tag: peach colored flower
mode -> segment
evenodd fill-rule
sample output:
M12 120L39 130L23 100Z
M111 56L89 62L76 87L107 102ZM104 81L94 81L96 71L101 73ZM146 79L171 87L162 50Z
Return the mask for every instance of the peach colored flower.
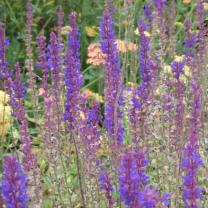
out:
M87 64L97 65L101 65L105 63L104 57L105 57L101 50L100 45L99 43L93 43L89 45L88 50L88 55Z

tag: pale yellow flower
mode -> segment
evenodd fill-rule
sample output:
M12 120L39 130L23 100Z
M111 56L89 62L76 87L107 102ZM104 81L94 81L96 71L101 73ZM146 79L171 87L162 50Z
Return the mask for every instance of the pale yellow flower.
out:
M86 26L85 29L85 31L88 37L94 37L98 34L97 29L98 31L98 27L94 26L89 27L91 26Z
M185 4L187 4L191 3L191 0L183 0L181 1Z
M71 27L69 26L64 26L63 28L62 26L61 33L63 35L68 35L69 31L71 31Z
M0 137L5 137L8 132L9 128L10 128L11 116L11 110L12 110L10 106L7 106L2 103L0 103Z
M174 61L178 62L182 62L184 59L184 55L180 56L177 56L176 54Z
M149 32L145 31L144 30L144 34L146 37L150 37L151 36ZM134 32L135 34L139 36L140 35L137 27Z
M185 25L181 22L175 22L175 26L178 26L181 27Z
M80 117L83 121L86 120L86 116L85 116L84 112L81 111L80 113Z
M184 73L187 77L191 77L192 75L192 73L190 69L186 64L184 67Z
M169 65L165 65L164 68L164 72L170 74L172 73L171 66Z
M7 134L10 128L10 123L5 123L7 124L0 124L0 138L3 137L4 138ZM0 144L2 142L1 140Z
M5 93L5 92L0 90L0 103L7 104L9 100L9 95Z
M150 37L150 33L146 31L144 31L144 33L146 37Z
M208 3L206 2L203 3L204 9L206 11L208 11Z
M185 85L186 84L188 80L186 76L184 75L186 74L181 74L179 78L181 82L182 81Z
M0 104L0 126L1 124L10 123L11 117L11 108L10 106L6 106L1 103Z
M136 35L139 35L139 32L137 27L134 32Z
M119 52L126 53L128 49L127 48L126 44L125 43L123 40L117 39L116 42Z
M161 91L160 87L158 87L155 92L155 93L157 96L161 95Z

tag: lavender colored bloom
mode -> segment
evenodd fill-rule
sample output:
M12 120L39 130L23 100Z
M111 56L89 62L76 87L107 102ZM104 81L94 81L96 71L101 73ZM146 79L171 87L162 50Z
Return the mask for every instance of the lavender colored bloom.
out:
M7 38L5 36L5 30L2 24L0 22L0 79L1 81L5 81L9 79L11 77L12 73L9 69L7 60L5 58L6 52L6 48L7 48L9 43Z
M47 80L49 75L48 62L46 52L46 48L45 37L41 35L42 36L38 36L37 40L39 52L38 56L39 60L39 64L38 62L37 66L40 67L43 72L43 76L42 80L43 88L45 92L48 90L48 85Z
M54 104L55 109L54 112L56 112L54 116L56 117L54 118L57 124L57 128L59 128L58 126L61 122L60 114L61 110L60 96L61 88L61 69L60 62L61 64L61 59L59 51L59 46L55 33L52 32L50 35L50 41L48 57L49 55L48 63L49 61L49 67L51 71L52 85L52 91L54 95L55 105Z
M60 74L61 70L60 69L59 63L60 61L58 47L57 39L55 33L51 32L53 33L50 33L50 44L48 48L49 48L49 54L48 52L49 60L48 60L50 71L51 69L52 81L52 86L56 97L58 97L58 96L60 92L60 79L61 81Z
M144 7L144 14L147 19L149 23L152 23L153 19L153 14L151 10L150 6L147 2Z
M187 38L184 43L185 53L186 56L189 60L192 56L193 58L194 52L193 50L196 43L196 37L191 31L190 19L186 19L185 25L186 27L186 34Z
M161 201L164 206L168 206L169 204L169 200L170 194L168 193L165 194L161 197L159 192L157 188L152 188L148 185L140 192L139 199L139 207L144 208L157 208L161 203Z
M23 101L24 101L25 91L25 87L21 82L21 76L20 67L18 63L15 65L16 73L16 79L10 82L10 86L11 94L10 93L11 100L10 98L10 103L13 108L13 115L17 118L20 123L20 132L22 147L22 151L24 155L23 160L23 161L24 170L30 173L31 169L37 168L37 161L35 156L32 152L32 142L31 137L28 130L29 129L28 124L28 122L25 115L25 107Z
M124 203L126 205L130 208L156 208L158 204L162 204L166 207L169 203L168 198L169 200L170 194L167 193L162 196L162 198L157 188L152 188L148 185L148 181L149 177L146 174L146 167L149 161L145 157L144 151L138 150L131 150L133 151L126 150L124 154L121 158L121 164L118 170L119 192L121 199Z
M163 205L168 206L170 203L169 198L170 200L171 194L170 193L167 193L163 194L161 198Z
M150 39L145 33L147 27L145 23L141 20L138 23L138 28L140 35L140 49L139 54L140 70L141 80L147 89L148 88L150 87L152 82L154 83L154 80L157 67L157 63L153 61L150 57Z
M147 166L148 161L145 157L143 152L137 151L131 152L127 150L126 150L124 155L121 158L121 164L118 170L119 189L120 197L121 195L121 200L130 208L132 208L137 207L138 203L138 199L142 186L146 184L148 180L148 177L145 172L146 164Z
M200 136L201 118L201 92L200 88L198 84L195 80L193 80L192 85L193 100L192 101L192 115L190 128L190 132L187 144L184 151L184 155L182 159L181 166L181 168L184 172L186 174L181 177L184 179L183 186L183 199L185 207L188 208L192 207L196 208L200 207L198 201L202 199L202 189L198 185L197 179L197 175L199 167L203 165L203 162L200 154L198 149L199 147L198 143L199 141Z
M175 123L172 136L172 144L174 144L178 151L181 151L182 145L181 147L182 142L182 138L181 136L183 132L183 126L185 107L184 101L185 91L185 86L183 82L180 78L184 73L184 69L185 63L184 61L176 60L172 62L171 66L172 72L174 76L175 80L174 85L175 88L174 97L176 101L175 110L174 123Z
M58 13L57 29L57 36L58 44L61 48L62 44L62 36L61 32L64 19L64 13L62 7L60 7Z
M140 207L145 208L156 208L158 203L160 202L160 195L157 189L155 188L153 189L149 187L151 186L146 186L145 189L140 192L139 203Z
M151 93L153 89L155 82L155 77L157 65L150 57L149 52L150 54L150 40L145 33L147 27L145 23L143 21L139 21L138 24L138 28L140 35L140 49L139 54L140 70L141 82L139 86L137 89L133 89L132 102L132 106L130 110L130 119L133 131L132 134L134 142L138 136L140 136L136 130L139 125L144 125L145 121L145 112L150 104L152 103L151 98Z
M4 204L9 208L26 208L29 200L26 191L26 178L22 171L20 163L19 163L15 157L11 156L6 156L4 157L3 170L4 168L2 183L2 194L4 198Z
M100 23L100 32L102 41L101 42L101 46L102 50L105 55L105 62L104 66L105 72L105 86L104 90L105 102L105 127L107 128L109 137L122 144L123 136L122 117L122 113L120 108L122 105L122 95L121 97L122 89L121 74L119 60L119 56L117 46L115 41L116 37L115 36L115 32L113 27L114 23L112 16L113 12L112 1L109 0L105 9L102 19Z
M87 104L86 98L82 97L83 101L83 105L81 106L82 114L84 115L82 119L80 121L81 126L80 131L82 140L85 145L85 151L86 155L85 157L90 161L91 159L95 164L97 160L96 155L97 152L99 147L99 140L100 136L99 127L99 123L101 119L100 113L99 110L99 102L98 104L95 100L89 107Z
M79 105L80 101L80 89L82 85L83 81L82 74L81 76L80 70L81 66L80 61L80 46L79 39L80 33L79 35L78 27L76 21L76 15L72 12L69 16L71 29L69 32L68 39L69 37L68 44L68 49L65 62L66 66L65 71L65 77L66 93L65 112L64 119L69 122L69 127L74 127L76 126L77 118L79 117L80 109Z
M161 14L162 16L164 8L166 4L166 0L154 0L154 5L157 10L158 14Z
M111 184L110 179L108 175L105 171L101 171L99 177L99 179L100 189L104 191L106 199L107 199L109 204L108 208L113 208L114 202L112 195L113 189L112 185Z
M179 61L174 61L171 65L172 72L174 76L177 80L179 80L180 75L184 74L184 65L185 65L184 61L181 61L177 62Z
M119 192L121 199L124 203L126 205L130 208L136 207L137 203L137 198L139 193L139 189L140 185L138 181L139 177L137 170L137 165L132 153L128 151L127 150L123 156L122 155L121 161L121 165L118 170L119 191Z

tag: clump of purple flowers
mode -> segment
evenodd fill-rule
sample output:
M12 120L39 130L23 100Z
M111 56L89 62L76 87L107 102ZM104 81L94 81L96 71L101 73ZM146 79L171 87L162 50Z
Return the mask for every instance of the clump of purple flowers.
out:
M4 173L3 171L2 188L2 192L4 203L8 208L26 208L28 204L29 199L27 194L26 191L26 178L23 172L20 164L14 156L5 156L4 158L3 165Z
M66 94L65 109L65 113L64 117L65 121L68 121L70 129L71 128L75 128L76 125L78 121L80 110L79 104L80 102L80 89L83 83L82 76L80 72L81 65L80 60L80 47L79 38L80 34L78 30L78 26L76 22L76 17L75 13L71 13L69 16L71 30L69 31L68 40L68 48L65 61L66 68L65 69L65 76Z
M184 180L183 185L183 198L184 204L186 208L196 208L200 207L198 201L198 200L202 199L202 189L198 185L197 179L197 175L199 167L203 165L203 162L201 156L199 152L199 144L198 144L200 136L201 116L201 91L199 85L196 81L192 81L192 91L193 95L192 106L192 115L190 127L190 134L184 151L184 155L182 159L181 165L181 169L186 173L182 176Z
M124 203L126 205L130 208L136 208L134 207L143 208L156 208L158 204L164 203L162 204L166 206L169 204L168 198L169 200L170 194L163 194L162 198L157 188L152 188L148 185L147 185L149 177L146 174L146 167L149 161L145 157L144 151L138 150L133 150L131 151L127 149L121 158L121 164L118 169L119 191L121 199Z
M106 173L108 172L102 171L101 171L99 176L99 180L100 188L104 193L107 200L108 200L109 206L107 207L112 208L113 208L114 202L114 200L112 196L113 188L108 174Z
M118 143L122 143L123 139L122 115L121 109L120 108L122 104L122 95L121 97L122 89L122 84L120 67L119 60L119 56L117 46L115 41L116 39L115 32L113 27L114 23L113 17L112 17L114 9L112 5L112 1L109 0L105 9L104 14L100 23L100 32L102 41L101 42L101 46L102 50L105 55L105 62L104 66L105 72L105 87L104 91L105 101L105 126L108 131L109 137L114 139L114 141L118 141Z

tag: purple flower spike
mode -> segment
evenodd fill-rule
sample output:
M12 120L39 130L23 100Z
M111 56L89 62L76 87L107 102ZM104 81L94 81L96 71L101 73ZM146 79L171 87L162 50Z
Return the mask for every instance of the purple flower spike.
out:
M119 191L121 198L121 199L129 208L133 208L138 206L138 197L140 193L142 186L146 184L148 180L148 177L145 172L146 166L148 164L148 160L145 157L144 153L141 151L135 151L131 152L128 150L126 150L124 155L121 158L121 164L118 170L118 176L119 184L120 186Z
M177 62L179 61L175 61L171 64L171 68L174 75L177 80L179 80L180 75L183 74L184 74L184 65L185 65L184 61L181 61Z
M80 109L79 105L80 101L80 89L82 85L83 81L82 75L81 75L80 71L81 67L80 60L80 47L79 38L80 34L78 30L78 26L76 22L76 17L75 13L71 13L69 16L70 22L70 27L71 29L68 36L69 37L68 42L68 49L65 62L66 65L65 72L66 96L65 109L65 113L64 117L65 121L68 121L70 129L71 128L76 126L77 118L79 117Z
M190 132L187 144L184 151L184 155L182 159L181 165L181 169L183 170L185 174L181 177L184 179L183 186L183 199L185 207L188 208L192 207L196 208L200 207L198 201L202 199L202 190L203 189L198 186L197 175L199 167L203 165L203 162L200 154L198 149L199 147L198 143L199 141L200 136L201 116L201 91L199 86L195 79L192 83L192 91L193 95L192 108L192 116L191 121Z
M17 161L15 157L11 156L6 156L4 157L3 170L4 168L2 183L2 193L4 200L4 204L9 208L26 208L28 204L28 196L26 192L26 178L22 171L20 163Z
M99 179L100 185L100 189L104 191L106 199L107 199L109 204L108 208L113 208L114 201L112 196L111 192L113 192L113 188L111 184L110 179L107 173L103 171L100 174Z
M147 2L144 7L144 14L147 19L149 23L152 23L153 19L153 14L151 10L150 6Z
M105 87L104 91L105 99L105 127L107 128L109 137L122 144L123 138L122 115L120 108L122 104L122 95L121 97L122 89L121 74L119 60L119 56L117 46L115 41L116 37L115 36L115 32L113 27L114 21L112 17L113 11L112 1L109 0L105 9L102 19L100 23L100 32L102 41L101 42L101 46L102 50L105 55L105 62L104 66L105 72Z
M8 46L9 42L7 38L5 36L5 30L2 24L0 22L0 81L5 81L9 79L10 76L11 78L11 71L9 71L8 63L6 59L5 58L6 49Z

